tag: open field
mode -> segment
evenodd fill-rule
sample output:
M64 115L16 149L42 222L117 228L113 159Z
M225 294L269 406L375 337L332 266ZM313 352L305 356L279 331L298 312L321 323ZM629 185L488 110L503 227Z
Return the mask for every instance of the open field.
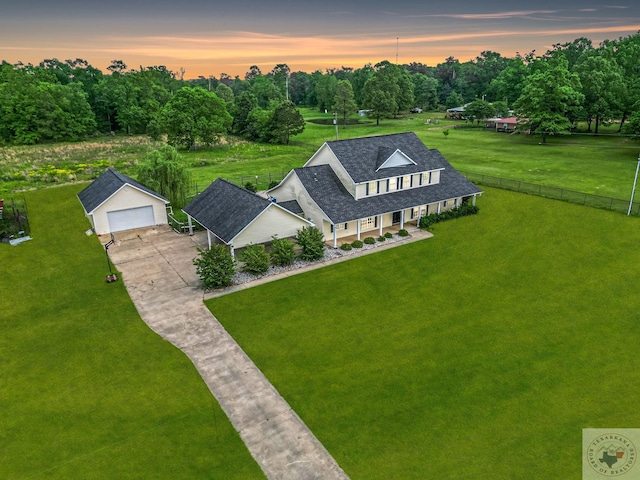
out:
M629 198L640 142L613 134L596 136L580 134L550 139L547 145L539 145L539 137L502 134L481 129L451 129L445 138L441 127L465 124L442 119L442 113L429 112L392 120L384 120L379 127L370 119L360 119L361 123L338 129L340 139L371 135L414 131L428 147L440 149L447 159L459 170L513 179L622 199ZM49 145L0 149L0 195L6 195L14 189L39 187L66 182L70 179L83 180L94 178L110 164L135 178L135 167L155 145L145 137L118 136L99 139L79 144ZM335 126L316 124L313 120L330 121L333 116L303 108L302 113L308 121L304 133L293 138L290 146L253 143L231 138L223 145L182 153L189 165L193 180L198 183L200 189L219 177L235 180L240 178L271 173L276 176L303 165L324 142L335 139ZM612 127L602 132L614 132L616 128ZM430 118L431 124L424 123Z
M0 316L2 364L0 371L0 409L2 416L0 435L0 479L118 479L122 478L221 479L249 479L264 477L191 363L181 352L151 331L141 320L122 283L105 284L108 268L104 251L95 236L88 237L83 233L89 226L75 195L81 186L73 185L27 193L33 240L14 246L0 243Z
M638 218L490 188L479 201L480 214L436 225L434 239L403 246L209 301L209 307L353 479L426 478L493 479L564 479L581 477L581 428L586 427L636 427L640 362L637 353L640 336L640 300L637 295L640 233Z

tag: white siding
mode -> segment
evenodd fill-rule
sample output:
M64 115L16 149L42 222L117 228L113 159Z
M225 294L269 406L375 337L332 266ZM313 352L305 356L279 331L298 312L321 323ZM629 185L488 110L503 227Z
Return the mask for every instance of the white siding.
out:
M342 165L335 156L329 147L325 143L305 165L305 166L310 166L329 165L343 185L352 196L356 197L356 187L352 179Z
M152 205L154 214L155 224L160 225L167 223L166 207L164 201L138 189L130 186L124 186L103 204L94 210L92 223L96 234L106 234L110 233L107 212L113 211L124 210Z
M304 212L304 218L309 219L320 229L322 229L323 222L326 217L322 211L308 194L294 171L293 173L281 183L282 184L269 192L278 202L296 200Z
M285 238L296 235L298 229L308 225L305 221L293 214L285 211L275 205L271 205L260 214L246 229L233 239L233 244L236 249L250 244L265 243L271 241L273 236L276 235L280 238Z

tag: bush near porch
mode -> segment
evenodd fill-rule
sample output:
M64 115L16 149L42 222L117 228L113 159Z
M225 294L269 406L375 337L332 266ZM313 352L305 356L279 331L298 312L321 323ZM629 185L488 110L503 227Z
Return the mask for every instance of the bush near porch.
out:
M352 478L383 479L393 478L556 479L581 477L581 428L589 426L636 427L640 360L637 355L640 270L631 267L640 264L640 219L542 198L487 188L482 198L482 214L441 224L434 238L401 246L206 302L209 307Z
M84 235L89 226L76 195L84 185L74 185L25 193L33 240L16 246L0 243L0 349L2 356L0 399L2 448L0 452L0 479L69 479L227 479L265 478L191 363L180 351L151 331L142 321L121 282L105 284L105 275L109 272L104 251L96 237Z

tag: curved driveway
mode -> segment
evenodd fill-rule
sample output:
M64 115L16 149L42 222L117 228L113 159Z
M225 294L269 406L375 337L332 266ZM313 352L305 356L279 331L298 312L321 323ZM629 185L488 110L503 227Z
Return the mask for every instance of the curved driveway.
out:
M197 255L197 246L206 247L206 237L176 234L169 226L123 232L115 235L116 243L109 248L109 254L142 318L150 328L183 351L191 360L268 479L288 480L325 479L349 479L323 446L206 307L203 302L203 292L192 261Z

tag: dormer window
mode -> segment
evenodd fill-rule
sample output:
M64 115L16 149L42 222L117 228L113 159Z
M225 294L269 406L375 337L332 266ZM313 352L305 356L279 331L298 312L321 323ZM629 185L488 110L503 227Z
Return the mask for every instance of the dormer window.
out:
M380 147L378 154L378 159L376 171L387 168L399 167L416 165L416 163L399 149L392 151L390 148Z

